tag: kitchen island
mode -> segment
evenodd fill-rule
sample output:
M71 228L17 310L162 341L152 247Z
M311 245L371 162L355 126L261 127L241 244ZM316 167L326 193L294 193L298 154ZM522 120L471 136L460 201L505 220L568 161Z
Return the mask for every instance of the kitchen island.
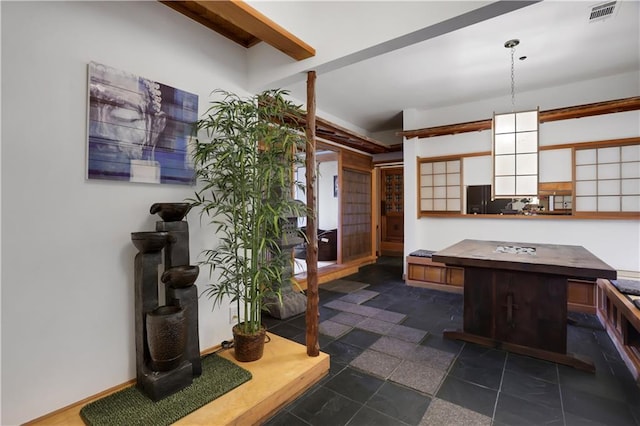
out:
M615 270L581 246L473 240L464 240L432 255L433 261L464 268L464 307L463 330L443 332L444 337L498 348L567 365L587 371L595 371L594 364L588 359L567 352L567 279L586 279L593 280L599 278L615 279L617 275Z

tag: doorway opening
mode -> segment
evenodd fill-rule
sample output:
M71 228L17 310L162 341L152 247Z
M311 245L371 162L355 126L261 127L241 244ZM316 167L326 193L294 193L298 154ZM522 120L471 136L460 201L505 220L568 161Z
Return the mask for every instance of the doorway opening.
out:
M323 147L316 152L316 174L317 178L316 185L317 224L318 252L318 270L335 265L338 261L340 202L340 181L339 152ZM306 273L306 245L302 244L294 249L294 275ZM296 180L306 185L306 166L296 168ZM306 204L306 194L301 189L296 189L295 198ZM306 217L300 217L298 221L298 228L306 233Z

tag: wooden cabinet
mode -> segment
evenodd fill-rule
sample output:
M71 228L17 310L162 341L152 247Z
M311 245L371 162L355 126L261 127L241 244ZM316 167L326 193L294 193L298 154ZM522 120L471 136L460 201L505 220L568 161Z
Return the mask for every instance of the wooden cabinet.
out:
M414 256L407 256L407 273L405 281L407 285L422 287L451 292L462 293L464 282L464 272L463 268L453 267L438 262L434 262L431 258L427 258ZM567 282L567 309L571 312L578 312L596 314L596 285L595 281L568 279Z
M563 354L566 352L566 277L507 270L499 270L477 267L465 267L464 312L464 333L491 340ZM534 356L535 349L529 355Z
M452 292L462 293L464 278L463 268L450 267L438 262L433 262L431 258L412 256L407 256L407 270L406 283L410 285Z
M596 314L596 281L591 281L583 280L569 279L567 282L567 289L568 311L579 312L592 314Z

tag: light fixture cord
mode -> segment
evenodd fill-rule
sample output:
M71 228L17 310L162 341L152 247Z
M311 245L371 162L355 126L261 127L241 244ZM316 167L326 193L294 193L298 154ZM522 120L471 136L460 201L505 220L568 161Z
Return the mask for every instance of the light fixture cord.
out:
M512 112L515 112L515 69L514 65L515 45L510 48L511 52L511 94Z

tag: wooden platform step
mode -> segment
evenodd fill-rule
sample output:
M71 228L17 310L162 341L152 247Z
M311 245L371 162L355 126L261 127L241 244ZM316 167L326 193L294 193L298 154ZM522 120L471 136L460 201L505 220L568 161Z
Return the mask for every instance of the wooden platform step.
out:
M257 361L248 363L239 363L234 358L232 349L219 352L219 355L236 363L252 373L254 378L183 418L174 424L181 425L252 425L261 423L297 397L327 374L329 370L329 355L321 352L318 357L309 357L306 353L306 347L268 332L271 339L265 346L263 358ZM28 425L84 425L79 413L81 408L87 403L107 395L102 394L95 398L86 400L33 421Z

